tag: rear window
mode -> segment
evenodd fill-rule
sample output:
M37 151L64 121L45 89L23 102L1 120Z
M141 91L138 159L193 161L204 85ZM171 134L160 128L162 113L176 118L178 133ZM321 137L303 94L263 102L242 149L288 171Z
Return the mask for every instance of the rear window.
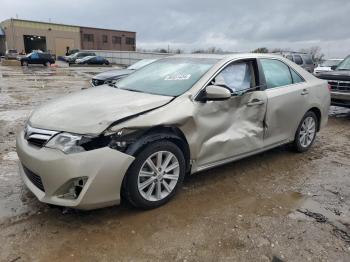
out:
M306 55L302 57L304 58L303 59L305 63L306 64L310 65L313 64L313 61L310 55Z
M299 55L294 55L294 62L299 65L302 65L303 63L302 57Z

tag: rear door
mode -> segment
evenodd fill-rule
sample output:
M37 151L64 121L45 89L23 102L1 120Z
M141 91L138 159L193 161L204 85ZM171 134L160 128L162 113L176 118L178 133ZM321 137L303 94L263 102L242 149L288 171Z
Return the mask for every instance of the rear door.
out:
M198 130L197 144L198 146L197 158L196 162L200 168L204 168L221 161L227 161L231 158L238 157L243 154L254 151L263 147L264 123L264 119L266 111L267 99L265 91L259 90L259 80L256 60L243 60L241 61L236 61L228 65L212 80L211 84L223 86L227 88L231 91L232 95L230 99L222 101L217 101L197 102L196 113L196 119Z
M309 91L305 84L305 80L284 62L278 59L266 58L259 60L261 68L264 74L266 83L267 107L265 125L266 123L266 128L264 136L264 146L269 146L283 142L293 138L300 121L307 110L308 100L308 93Z

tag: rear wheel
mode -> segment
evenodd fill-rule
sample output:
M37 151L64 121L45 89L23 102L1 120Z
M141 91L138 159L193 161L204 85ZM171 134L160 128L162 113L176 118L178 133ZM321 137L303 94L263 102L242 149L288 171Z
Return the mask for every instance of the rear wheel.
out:
M48 67L52 64L49 62L45 62L44 65Z
M294 149L298 152L304 152L306 151L311 147L315 140L316 136L318 123L318 119L316 115L311 111L310 111L305 114L298 127L293 144Z
M109 65L110 64L108 60L107 59L104 63L106 64L104 65Z
M185 160L182 151L173 143L169 141L163 140L148 144L137 156L135 160L129 169L126 177L125 190L124 195L132 205L139 208L148 209L159 207L169 201L175 194L177 189L181 186L185 173Z

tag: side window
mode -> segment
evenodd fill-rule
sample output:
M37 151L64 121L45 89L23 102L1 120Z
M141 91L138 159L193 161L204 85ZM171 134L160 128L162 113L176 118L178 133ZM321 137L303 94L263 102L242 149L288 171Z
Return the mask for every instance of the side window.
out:
M39 59L39 54L37 53L32 53L31 58L32 59Z
M306 81L300 76L292 69L290 69L293 81L293 83L298 83Z
M294 62L299 65L302 65L303 63L303 61L300 55L294 55Z
M286 58L292 61L294 61L293 58L293 56L291 55L287 55Z
M261 63L265 77L267 88L272 88L289 85L293 83L289 67L287 65L280 61L272 59L260 59Z
M214 79L213 84L225 86L229 88L233 92L237 92L247 90L253 86L255 86L252 80L254 75L252 71L252 67L250 62L240 62L234 63L229 65L222 70Z

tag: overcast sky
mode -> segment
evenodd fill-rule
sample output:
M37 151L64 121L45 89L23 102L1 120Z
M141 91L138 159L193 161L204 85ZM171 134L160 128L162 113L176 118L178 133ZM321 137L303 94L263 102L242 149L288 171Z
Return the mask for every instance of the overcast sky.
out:
M200 48L206 48L214 46L226 50L247 52L259 47L277 48L289 48L296 50L316 45L321 47L324 54L328 57L343 57L350 53L350 0L191 0L66 0L0 0L0 21L17 16L22 19L46 21L50 18L52 22L106 28L137 31L137 48L167 48L169 44L171 49L179 48L189 51Z

